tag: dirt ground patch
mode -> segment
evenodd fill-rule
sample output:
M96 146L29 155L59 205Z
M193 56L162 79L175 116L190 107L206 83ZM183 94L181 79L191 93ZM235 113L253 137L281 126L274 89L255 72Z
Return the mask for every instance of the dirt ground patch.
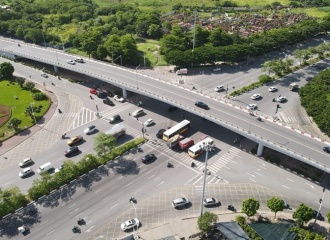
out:
M10 108L6 106L2 105L0 105L0 127L4 125L10 118L11 114L10 115L11 111Z

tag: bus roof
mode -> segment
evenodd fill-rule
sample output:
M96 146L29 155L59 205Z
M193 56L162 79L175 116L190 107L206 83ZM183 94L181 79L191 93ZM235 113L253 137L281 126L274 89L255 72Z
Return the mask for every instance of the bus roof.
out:
M184 126L191 123L189 122L191 121L185 120L183 120L183 121L177 124L163 133L163 135L168 136L174 133L180 129Z
M192 147L189 148L189 151L195 152L201 149L201 147L205 144L212 144L213 146L213 140L209 137L206 138L192 146Z

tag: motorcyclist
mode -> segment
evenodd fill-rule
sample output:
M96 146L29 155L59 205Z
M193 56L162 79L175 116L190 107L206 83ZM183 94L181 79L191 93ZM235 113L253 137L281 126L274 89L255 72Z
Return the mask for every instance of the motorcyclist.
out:
M65 131L62 135L62 139L64 139L66 135L66 133Z
M262 121L261 117L259 115L257 118L258 121Z
M167 167L171 167L172 165L169 161L167 164Z

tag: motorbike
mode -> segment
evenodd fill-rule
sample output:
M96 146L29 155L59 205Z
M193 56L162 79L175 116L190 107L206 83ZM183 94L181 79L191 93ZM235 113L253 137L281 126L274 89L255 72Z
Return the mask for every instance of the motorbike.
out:
M272 101L275 102L276 102L275 98L274 97Z
M257 118L258 121L262 121L262 119L259 115Z
M90 94L90 99L94 99L93 98Z
M79 227L75 226L72 228L72 231L75 233L80 233L80 231L81 231Z
M79 226L80 225L84 225L85 224L85 220L81 218L79 218L77 222Z
M62 112L59 108L58 111L60 115Z
M167 166L168 168L172 168L174 166L169 162L168 161Z
M139 152L143 152L142 148L140 147L138 147L137 150Z
M51 81L51 85L55 86L56 85L52 82Z
M66 135L66 133L63 133L61 137L63 139L65 139Z
M230 205L228 205L227 209L233 211L235 210L234 206Z
M191 164L191 167L195 167L195 163L193 161Z
M20 44L18 42L18 47L20 47Z

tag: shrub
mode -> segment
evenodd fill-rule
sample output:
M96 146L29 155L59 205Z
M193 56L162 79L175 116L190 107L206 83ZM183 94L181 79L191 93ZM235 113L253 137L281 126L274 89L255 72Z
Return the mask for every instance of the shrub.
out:
M47 100L48 98L48 96L41 92L39 93L37 93L33 95L33 99L37 101Z

